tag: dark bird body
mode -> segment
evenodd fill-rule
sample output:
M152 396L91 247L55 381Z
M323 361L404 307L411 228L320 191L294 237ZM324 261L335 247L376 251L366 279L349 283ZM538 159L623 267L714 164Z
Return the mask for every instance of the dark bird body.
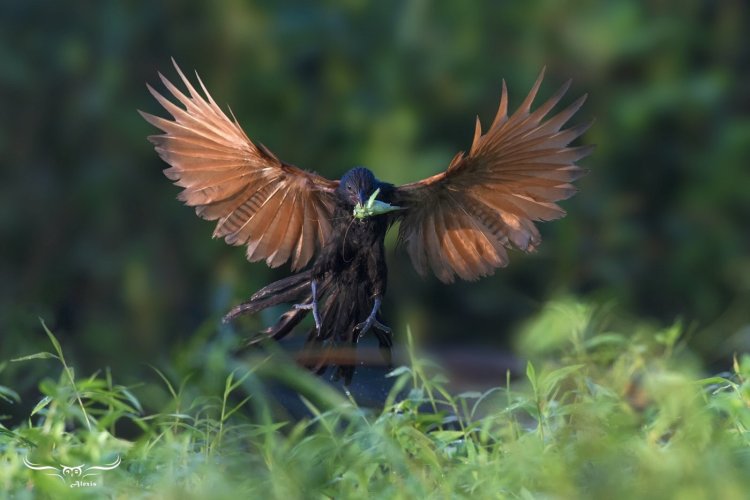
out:
M355 205L364 201L365 195L380 188L379 198L386 203L390 202L393 194L393 186L377 180L367 168L356 167L344 175L334 198L331 237L323 247L309 271L300 273L271 284L257 293L248 301L232 309L225 317L225 322L241 314L253 313L279 303L292 302L313 305L312 282L316 283L316 300L321 303L319 326L309 330L307 364L318 373L327 368L329 346L355 346L359 338L373 327L385 358L390 364L391 331L377 320L381 299L386 294L387 280L387 266L385 258L385 236L394 219L389 213L360 219L353 218L352 212ZM279 339L294 329L311 309L296 306L285 313L276 324L265 330L258 340L268 336ZM336 375L350 381L353 371L352 364L340 364ZM371 326L366 325L366 320L371 317L373 321ZM345 188L350 185L358 188L349 191Z
M142 113L146 119L166 133L150 137L161 157L172 166L164 174L184 189L178 198L194 208L200 217L218 221L213 235L235 245L246 245L249 261L265 260L272 268L291 260L292 270L308 269L266 286L225 315L225 321L283 303L295 304L256 339L284 337L312 312L316 324L308 333L308 353L305 363L319 373L332 363L339 364L338 374L349 381L353 372L352 363L341 363L335 355L335 347L354 347L361 336L373 331L387 357L392 343L390 329L379 321L380 306L387 287L384 239L389 227L400 221L399 238L420 275L432 271L442 282L452 282L456 276L472 281L507 265L509 246L532 252L541 241L533 221L556 219L565 214L555 202L570 197L576 190L570 183L585 173L574 162L590 153L590 147L568 147L590 124L561 129L583 103L585 96L554 116L545 118L566 92L569 83L533 112L529 109L541 83L542 74L516 113L508 117L505 83L497 116L484 136L478 121L469 154L458 153L445 171L421 181L396 187L378 180L367 168L353 168L335 182L283 162L263 146L254 144L240 128L221 111L200 82L205 97L197 92L177 67L190 96L184 95L162 76L163 83L185 108L180 108L150 88L153 95L175 117L173 121Z

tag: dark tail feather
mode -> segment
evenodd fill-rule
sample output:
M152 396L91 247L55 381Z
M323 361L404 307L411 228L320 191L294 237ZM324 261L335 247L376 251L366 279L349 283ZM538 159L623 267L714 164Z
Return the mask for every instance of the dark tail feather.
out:
M274 325L265 329L260 331L258 335L247 340L244 346L249 347L258 343L267 338L271 338L275 340L279 340L291 332L305 317L309 312L309 310L299 309L291 309L280 316Z
M303 365L318 375L323 374L331 366L335 367L332 376L333 380L343 380L345 385L350 384L361 354L357 349L359 335L355 329L356 325L367 317L371 306L367 293L363 290L354 290L339 287L335 282L328 282L325 288L327 293L325 301L321 303L322 328L320 332L313 329L309 332L306 344ZM378 340L381 355L386 365L390 367L392 363L391 350L393 343L391 334L372 328L367 335L375 334Z
M304 351L298 354L298 362L321 376L331 365L335 368L333 379L343 379L346 385L350 384L357 362L356 347L359 339L354 327L366 318L372 305L365 289L345 287L327 277L318 287L318 298L322 322L320 331L314 328L310 329ZM308 270L271 283L257 292L247 301L234 307L224 316L223 321L228 322L241 315L256 313L269 307L284 303L308 303L312 300L311 289L312 273ZM249 347L268 338L279 340L294 330L310 312L310 310L290 308L271 326L261 331L246 342L243 347ZM387 365L391 364L392 337L373 328L369 334L376 334L381 353Z
M333 376L335 380L341 377L338 372L343 370L351 372L344 378L348 386L356 360L356 355L348 337L353 329L352 321L357 318L353 315L354 297L345 293L334 284L326 288L328 292L325 300L321 302L321 313L322 321L321 330L311 329L308 334L302 364L318 375L324 374L332 364L336 366L336 371Z
M252 314L272 306L287 302L297 301L307 292L309 301L310 280L311 272L305 272L282 279L267 286L257 292L247 301L232 308L222 319L223 323L228 323L238 316L245 314Z
M329 363L329 357L332 341L330 332L335 331L334 327L331 323L335 317L340 317L341 302L339 300L339 290L334 286L330 293L322 303L321 315L322 319L321 332L313 328L309 331L305 347L307 362L303 363L307 368L319 375L323 374L327 370Z
M296 287L301 284L309 285L311 280L312 273L308 270L288 277L269 284L252 295L249 302L263 299L271 295L282 292L289 289L289 288Z
M305 271L271 283L257 292L247 301L232 308L223 318L224 323L229 322L241 315L255 313L275 305L292 302L299 303L310 301L311 297L310 285L311 271ZM261 331L255 336L246 341L243 347L248 347L258 343L267 338L278 340L290 333L308 314L309 310L291 308L280 317L275 324Z

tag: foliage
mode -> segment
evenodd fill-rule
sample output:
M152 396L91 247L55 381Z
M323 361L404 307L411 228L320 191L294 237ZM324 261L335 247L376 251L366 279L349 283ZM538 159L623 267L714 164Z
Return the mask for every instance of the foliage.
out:
M364 408L278 355L249 362L238 360L225 373L222 391L201 394L201 379L209 376L207 367L176 384L159 371L152 382L166 387L172 402L160 412L145 415L135 395L152 384L131 388L116 385L107 371L81 379L67 363L55 336L48 333L55 352L26 356L18 360L53 359L63 367L57 379L46 378L39 385L42 397L25 423L12 428L0 427L0 488L16 498L54 497L72 492L85 497L144 498L604 498L743 498L750 485L750 356L737 357L730 373L702 379L680 336L680 325L653 334L601 331L595 313L580 321L561 322L563 318L579 318L589 307L569 301L550 305L537 321L528 324L520 341L529 356L525 379L513 380L487 391L453 394L439 366L417 354L410 335L410 363L390 373L395 382L384 408ZM108 463L119 454L123 465L99 475L97 487L69 489L62 480L24 467L24 456L34 463ZM282 421L272 417L274 403L265 389L274 380L294 389L310 411L306 418ZM525 340L550 325L551 316L557 315L558 344L538 350ZM136 424L142 435L134 440L118 439L116 429L126 422ZM14 400L13 391L4 387L0 393Z

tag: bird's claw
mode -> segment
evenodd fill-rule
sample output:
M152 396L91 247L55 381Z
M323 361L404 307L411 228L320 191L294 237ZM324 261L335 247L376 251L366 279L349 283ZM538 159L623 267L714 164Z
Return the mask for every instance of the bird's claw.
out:
M292 307L297 310L312 310L316 328L319 332L321 328L321 322L318 307L317 300L312 302L303 304L296 304Z
M386 334L391 334L391 328L381 323L375 318L371 316L363 322L360 323L355 326L355 331L357 331L360 338L366 334L370 329L375 328Z
M369 315L365 321L360 323L355 326L354 331L358 333L358 338L360 338L372 328L374 327L384 333L388 335L391 333L391 329L378 321L377 316L381 306L381 300L380 296L375 296L373 307Z
M312 295L310 303L296 304L292 307L297 310L312 310L316 328L316 330L320 331L322 322L321 321L318 304L317 295L317 282L312 279L311 284Z

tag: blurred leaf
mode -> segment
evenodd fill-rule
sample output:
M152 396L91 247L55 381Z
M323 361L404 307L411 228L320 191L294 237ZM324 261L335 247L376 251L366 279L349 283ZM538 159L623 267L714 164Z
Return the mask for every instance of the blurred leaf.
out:
M21 398L17 392L7 387L0 386L0 399L1 399L9 403L20 402Z
M36 414L43 409L49 405L53 400L54 399L50 396L45 396L38 402L32 410L30 414L32 416Z
M21 357L11 359L12 362L17 362L30 360L37 359L59 359L59 357L51 353L47 352L41 352Z

